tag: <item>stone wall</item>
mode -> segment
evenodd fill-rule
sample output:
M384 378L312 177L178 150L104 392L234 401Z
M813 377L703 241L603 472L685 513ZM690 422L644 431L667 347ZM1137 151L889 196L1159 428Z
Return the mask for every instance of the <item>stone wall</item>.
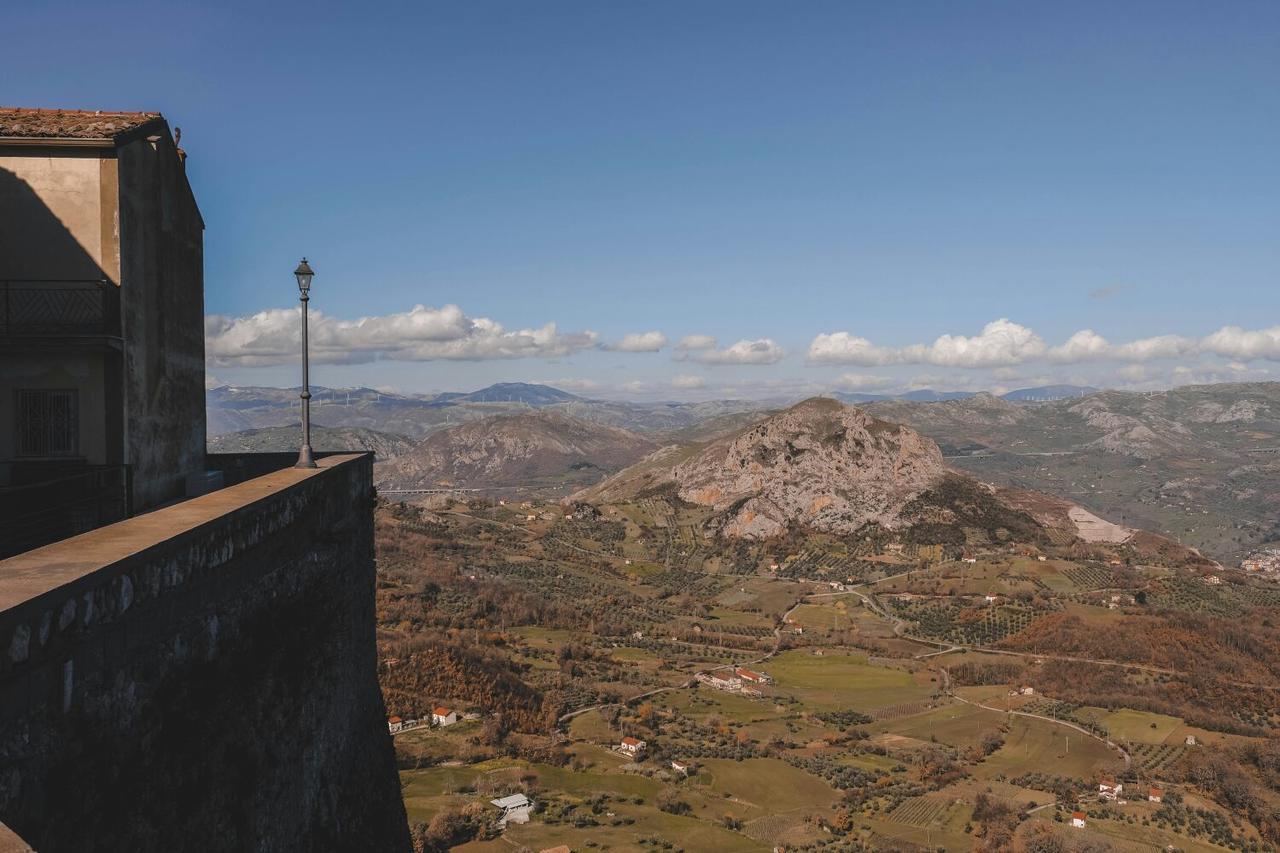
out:
M286 469L0 562L0 819L40 851L244 851L311 850L408 851L409 841L383 703L376 679L371 454L328 456L314 472Z
M205 447L203 264L203 222L185 175L185 168L167 131L150 137L139 136L118 147L121 311L124 338L123 389L127 462L131 463L135 509L147 508L183 494L185 475L201 469ZM290 281L287 269L282 288L286 294Z

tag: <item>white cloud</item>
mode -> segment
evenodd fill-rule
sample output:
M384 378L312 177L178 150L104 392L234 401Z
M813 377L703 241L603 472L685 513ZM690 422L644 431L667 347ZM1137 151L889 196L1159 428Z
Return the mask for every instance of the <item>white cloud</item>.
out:
M939 337L931 344L916 344L900 348L881 347L864 338L845 332L820 334L811 342L808 357L811 362L853 364L865 366L880 366L896 364L928 364L951 367L994 367L1011 365L1042 356L1047 348L1043 340L1030 329L1003 318L987 324L979 335L970 337L946 334Z
M1135 383L1141 382L1147 378L1147 369L1145 365L1138 363L1127 365L1117 370L1117 375L1128 382Z
M705 380L701 377L693 375L683 374L674 377L671 381L672 386L676 388L685 390L700 389L706 386Z
M311 312L309 323L311 359L319 363L365 363L383 359L406 361L511 359L533 357L553 358L600 345L596 332L560 333L553 322L538 328L509 331L490 318L468 318L456 304L435 308L419 305L407 312L348 321L333 318L319 311ZM269 309L247 317L206 316L206 355L211 365L260 366L296 362L301 347L299 309Z
M683 351L693 351L713 349L717 346L716 338L709 335L695 334L683 337L677 345L677 349Z
M763 338L755 340L741 340L723 349L709 348L700 348L682 353L676 357L681 360L692 360L703 364L722 365L766 365L776 363L786 356L786 351L770 338Z
M844 373L833 382L840 389L850 391L868 391L886 388L896 384L895 380L887 377L865 374Z
M986 325L978 335L970 337L944 334L930 344L914 344L897 348L881 346L848 332L822 333L813 339L807 352L810 363L879 366L902 364L925 364L943 367L977 368L988 367L1004 368L1036 361L1070 364L1093 361L1144 362L1201 355L1215 355L1239 361L1262 359L1280 361L1280 326L1254 331L1228 326L1201 339L1169 334L1139 339L1123 343L1113 343L1091 329L1076 332L1060 345L1051 347L1031 329L1003 318Z
M626 335L616 344L609 348L619 351L628 352L656 352L665 347L668 342L667 336L658 330L640 333L631 333Z
M1227 358L1243 361L1258 359L1280 361L1280 326L1275 326L1265 330L1248 331L1236 326L1227 326L1207 336L1201 343L1202 350Z
M875 346L867 339L855 336L847 332L819 333L810 344L807 358L812 362L834 364L853 364L865 366L882 366L901 362L901 358L893 349Z

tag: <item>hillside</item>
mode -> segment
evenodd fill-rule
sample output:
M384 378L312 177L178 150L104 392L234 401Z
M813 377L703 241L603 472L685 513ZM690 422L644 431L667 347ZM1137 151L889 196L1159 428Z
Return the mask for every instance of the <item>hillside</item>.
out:
M400 455L412 448L413 442L404 436L358 427L329 427L312 424L311 443L314 451L335 451L366 450L374 452L378 460L384 461ZM300 423L287 426L251 429L229 434L209 437L207 448L210 453L258 453L292 451L298 449L300 440Z
M626 472L581 496L587 499L619 500L625 493L669 487L686 502L711 507L719 514L724 534L757 539L777 535L796 525L846 534L873 522L890 529L901 526L901 510L912 499L942 480L945 470L939 448L910 429L878 420L828 398L813 398L723 438L710 441L691 454L650 458L636 471Z
M547 491L562 494L568 489L598 482L607 475L633 463L654 449L652 441L621 428L587 422L551 412L542 411L498 416L437 431L416 445L412 450L377 468L376 477L382 487L399 489L444 487L489 489L491 495Z
M1128 525L1170 534L1218 559L1234 563L1256 546L1280 539L1275 520L1280 513L1280 451L1280 382L1182 387L1154 395L1109 391L1039 404L1016 404L983 394L962 400L926 404L897 401L873 402L862 407L873 416L908 424L941 445L949 463L987 481L1056 494Z

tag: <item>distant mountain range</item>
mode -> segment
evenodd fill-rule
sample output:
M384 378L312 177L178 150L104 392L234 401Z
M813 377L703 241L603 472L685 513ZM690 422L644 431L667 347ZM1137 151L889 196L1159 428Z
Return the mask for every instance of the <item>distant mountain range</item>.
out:
M860 403L890 400L899 400L913 402L943 402L970 398L984 392L938 391L930 389L921 389L896 395L887 395L847 392L835 392L833 396L846 403ZM1101 390L1090 386L1062 385L1050 385L1016 390L1001 395L1002 399L1017 402L1049 402L1067 398L1082 397Z
M984 481L1059 495L1123 524L1172 534L1220 560L1235 561L1254 548L1280 541L1280 382L1185 386L1160 393L1097 391L1081 386L1044 386L997 395L922 391L903 396L835 394L883 421L904 424L939 444L949 466L970 472ZM636 403L587 399L539 384L508 383L465 394L399 395L368 389L315 389L312 413L319 447L374 449L381 460L399 460L429 437L444 432L435 461L422 461L405 483L506 484L528 480L563 494L564 487L587 487L657 447L687 447L741 431L787 407L783 401L731 401ZM296 448L297 389L223 387L208 392L209 447L220 450L283 450ZM597 441L589 433L622 428L630 438ZM491 471L477 460L488 446L501 462ZM564 431L578 450L557 447L556 429ZM446 461L450 453L474 460L459 468ZM501 440L486 446L484 436L501 426ZM481 430L461 428L488 419ZM499 417L525 416L500 423ZM612 440L612 450L597 451Z

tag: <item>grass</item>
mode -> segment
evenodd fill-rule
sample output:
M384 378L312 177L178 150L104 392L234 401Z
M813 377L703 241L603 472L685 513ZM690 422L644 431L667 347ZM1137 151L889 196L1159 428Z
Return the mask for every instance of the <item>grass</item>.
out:
M702 721L711 716L718 716L725 720L744 723L778 717L779 713L772 704L753 700L739 695L700 688L695 691L674 691L656 696L652 700L655 707L674 708L689 716Z
M511 851L520 849L539 850L563 844L574 850L590 849L587 842L592 842L595 849L618 851L653 850L652 845L644 845L641 840L655 836L687 851L723 851L727 853L752 853L771 849L767 845L697 818L671 815L650 805L610 805L619 824L577 828L567 825L547 825L536 820L525 825L508 828L502 848L476 848L476 853L488 853L489 849ZM624 819L634 820L631 825L621 825ZM604 818L601 823L612 822L609 818Z
M939 742L962 748L978 745L981 741L982 736L998 729L1004 719L1004 715L962 703L955 703L908 717L878 723L868 729L872 732L889 732L927 741L934 737Z
M1180 718L1128 709L1122 709L1112 712L1099 708L1086 707L1077 710L1076 714L1080 717L1098 722L1107 729L1113 739L1137 743L1164 744L1183 722Z
M832 651L819 658L805 651L798 650L781 654L770 661L768 669L780 691L792 693L808 707L815 710L832 710L851 709L867 712L895 704L926 699L932 694L930 688L918 684L910 673L901 670L871 665L863 655Z
M726 793L765 814L785 812L800 809L824 811L838 799L839 794L824 781L777 759L746 759L740 762L726 759L704 759L698 779L708 781L713 792L722 796Z
M1003 746L973 770L975 778L988 779L1002 773L1011 778L1030 772L1050 772L1057 775L1092 781L1102 770L1114 772L1120 764L1119 755L1097 740L1060 725L1024 717L1013 717Z

